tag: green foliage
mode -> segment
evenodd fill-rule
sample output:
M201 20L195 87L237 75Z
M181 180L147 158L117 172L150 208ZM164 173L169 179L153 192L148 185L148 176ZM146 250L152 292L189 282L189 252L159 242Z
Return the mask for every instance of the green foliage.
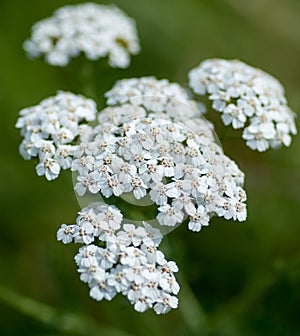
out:
M300 335L299 309L300 305L300 252L299 247L300 225L299 197L300 173L300 139L296 136L291 147L261 154L252 152L238 138L222 144L226 154L234 159L246 174L246 189L248 193L248 221L242 224L214 218L210 226L197 234L182 227L170 233L170 245L166 240L163 247L167 258L176 260L181 271L178 279L182 286L179 309L164 316L157 316L151 312L139 314L121 297L109 302L98 303L89 298L86 286L79 281L73 259L76 247L70 246L64 247L55 240L56 231L62 222L72 223L79 208L72 187L71 173L65 172L57 181L49 182L36 176L33 163L24 161L18 153L20 137L14 126L20 109L37 103L60 89L87 94L103 104L102 94L110 88L117 79L153 75L186 84L186 73L206 57L237 58L267 71L279 78L286 88L290 104L297 113L300 109L300 40L298 20L300 13L300 3L296 0L259 1L215 0L113 1L136 20L143 52L132 59L132 65L126 70L111 69L102 62L92 63L93 79L99 91L92 93L88 87L82 92L82 84L77 73L81 59L74 60L67 68L53 68L40 60L27 60L21 44L28 36L33 23L50 15L59 6L82 2L59 0L0 0L0 12L1 74L0 78L1 130L1 176L0 199L1 203L0 278L0 329L2 335L116 335L208 335L212 336L259 335Z

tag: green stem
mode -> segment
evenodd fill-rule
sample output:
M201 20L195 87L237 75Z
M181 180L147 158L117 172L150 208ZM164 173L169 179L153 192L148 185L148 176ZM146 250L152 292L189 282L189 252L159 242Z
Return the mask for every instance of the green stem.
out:
M81 87L82 85L82 93L87 97L92 98L97 100L98 96L96 89L95 78L95 67L93 62L84 59L83 61L82 59L81 65L79 70L79 74L82 82Z
M31 317L60 332L64 332L79 335L99 335L122 336L129 336L132 335L116 328L100 325L89 318L84 316L72 313L64 312L59 311L52 307L22 295L10 289L0 285L0 300L7 305L26 315Z
M203 336L207 335L208 331L207 326L207 317L199 301L186 281L181 278L181 284L180 299L179 308L184 320L186 324L190 330L194 335L199 335Z

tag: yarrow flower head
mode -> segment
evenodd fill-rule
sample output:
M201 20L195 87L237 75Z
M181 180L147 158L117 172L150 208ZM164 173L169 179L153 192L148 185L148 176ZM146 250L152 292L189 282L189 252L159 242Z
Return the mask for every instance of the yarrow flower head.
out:
M136 78L124 79L117 81L113 88L104 95L107 97L107 104L113 106L129 103L135 106L139 106L144 107L147 111L155 113L165 113L174 119L178 121L186 120L190 118L199 117L204 111L204 105L197 105L195 101L191 100L186 91L177 83L170 83L168 80L164 79L159 80L154 77L142 77L140 78Z
M201 95L207 94L212 103L212 108L222 114L222 119L225 125L232 125L233 129L244 128L242 137L246 140L246 144L252 149L262 152L270 148L277 148L283 145L289 146L291 142L291 136L297 133L294 119L295 115L291 110L287 104L284 89L277 79L263 71L250 66L238 60L209 59L204 61L197 67L191 70L189 74L189 82L190 86L195 93Z
M107 98L107 104L113 107L104 109L105 113L101 113L98 119L100 123L111 123L117 126L121 126L129 120L146 117L151 114L177 122L182 123L198 135L215 140L215 135L213 131L213 125L201 116L206 112L205 105L192 100L186 90L177 83L171 83L166 79L157 79L154 77L142 77L140 78L133 78L120 80L114 85L112 89L105 94Z
M75 190L80 197L90 193L102 195L105 199L112 196L123 197L131 193L137 206L141 200L147 196L157 207L156 219L160 225L174 227L182 223L188 217L189 228L194 231L200 231L202 226L207 226L211 217L215 214L222 217L242 221L246 219L245 193L242 187L244 180L244 176L233 161L224 155L220 146L216 143L211 135L210 124L206 125L206 132L196 134L182 123L176 123L166 114L149 113L144 107L129 104L125 104L120 106L107 108L99 114L99 126L94 128L93 134L85 145L89 154L82 153L77 160L84 163L85 170L79 165L73 165L72 170L77 173L75 185ZM128 114L132 116L131 121L124 122L123 117ZM87 160L91 163L87 169Z
M24 48L27 52L29 56L35 58L43 55L48 63L55 66L66 66L71 58L78 56L82 52L89 60L94 60L107 57L109 65L113 67L124 68L128 67L130 60L130 55L134 55L138 53L140 49L134 20L130 18L116 6L108 6L91 3L79 4L81 5L65 6L60 8L54 12L53 16L36 23L32 28L32 33L31 38L25 41Z
M24 109L20 111L20 116L15 126L21 129L21 134L24 139L20 146L20 152L24 159L38 158L39 162L36 169L38 175L45 175L48 180L52 180L58 177L61 169L70 169L72 160L78 137L87 135L91 129L90 127L81 123L95 120L97 111L95 102L80 95L59 91L56 96L45 99L35 106Z
M166 260L164 254L158 249L162 236L158 229L153 228L147 222L138 227L130 223L122 223L122 214L118 208L101 203L93 203L80 211L75 224L69 225L63 224L57 233L57 239L65 244L73 242L83 244L75 258L81 280L90 287L90 296L97 301L105 300L111 300L119 293L125 296L139 313L152 308L157 314L164 314L178 306L178 300L176 296L180 288L174 275L179 270L175 262Z

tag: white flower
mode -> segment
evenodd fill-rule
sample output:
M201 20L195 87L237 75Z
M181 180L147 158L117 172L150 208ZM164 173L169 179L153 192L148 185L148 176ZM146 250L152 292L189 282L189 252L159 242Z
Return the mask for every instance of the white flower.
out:
M206 226L209 225L209 217L205 211L205 209L201 204L190 218L190 220L188 226L191 231L195 231L198 232L200 231L202 226Z
M108 6L91 3L61 7L54 12L53 16L36 23L32 28L32 37L24 42L24 48L30 57L35 58L41 56L45 56L46 61L50 64L56 66L66 66L71 58L78 56L82 51L89 60L96 60L100 58L108 57L109 64L113 67L126 68L130 62L130 56L138 53L140 48L134 21L118 8L115 6ZM83 109L82 115L87 116Z
M73 237L76 225L70 225L62 224L61 228L57 231L57 239L58 241L62 241L65 244L71 243L73 241Z
M169 262L165 260L163 253L162 252L161 260L156 261L160 264L159 270L161 274L161 276L159 280L159 284L160 286L165 292L177 295L180 289L180 287L176 280L175 276L174 275L175 272L178 272L178 268L175 262L173 261L169 261Z
M145 281L145 283L143 285L141 292L146 297L150 299L150 302L153 301L151 302L155 301L160 294L160 292L158 288L158 284L159 285L157 281L153 281L149 280L151 281Z
M114 253L106 248L107 249L102 248L98 248L96 257L97 255L98 262L101 268L102 268L105 270L107 270L111 268L117 262L118 256Z
M184 194L188 195L191 191L192 187L192 183L191 180L187 180L183 179L185 180L176 180L166 185L167 186L167 190L166 195L171 198L178 198L183 194Z
M80 138L81 141L76 145L73 148L74 153L73 154L74 158L79 158L83 156L83 155L90 156L93 154L93 147L89 141L89 138L87 141L86 139L84 140Z
M178 301L177 297L173 296L169 294L163 294L162 298L160 298L153 308L157 314L165 314L171 310L172 309L174 309L178 307Z
M46 158L50 158L54 156L55 152L55 147L53 143L53 141L50 141L41 139L41 140L36 142L36 146L39 150L39 157L41 161L45 160Z
M138 200L146 196L146 190L148 187L138 175L137 175L132 177L129 179L131 180L126 183L124 183L124 186L125 192L130 192L132 191L135 198Z
M173 143L171 146L172 156L175 163L177 164L181 162L185 162L185 158L186 150L184 146L180 143Z
M112 162L111 166L114 173L118 175L120 181L124 183L128 182L132 177L136 175L137 171L137 167L134 165L124 161L124 160L118 157L114 156L112 160Z
M124 154L124 158L131 164L133 164L137 167L139 167L145 163L146 161L147 160L152 158L149 152L144 149L143 148L141 144L137 142L132 142L134 143L131 143L129 148L128 149Z
M91 155L85 155L87 156L82 156L78 159L74 159L72 162L71 169L73 171L78 171L79 174L83 175L88 173L93 170L95 161L95 158Z
M154 263L150 263L150 264L147 263L141 272L145 280L154 281L160 280L159 279L160 275L155 266Z
M151 300L142 294L141 290L139 289L134 289L136 288L129 290L127 296L130 301L134 306L134 309L139 312L144 312L148 309L152 307L152 303Z
M156 183L158 184L153 184L151 187L150 193L149 193L151 200L155 202L158 205L163 205L167 204L168 198L166 192L167 194L167 188L165 184L161 183Z
M58 162L62 169L67 169L71 168L72 158L73 150L73 146L69 145L59 145L56 151L55 156L56 161Z
M148 160L147 163L139 167L139 173L141 174L141 178L147 182L148 182L148 184L151 179L154 183L158 183L162 180L163 176L164 169L163 168L161 165L158 165L158 161L155 159L151 160Z
M242 110L237 106L233 104L230 104L225 107L225 108L222 115L222 119L225 125L227 125L232 124L232 125L234 129L241 128L244 126L247 119L246 116Z
M123 216L120 211L119 209L114 206L105 206L105 208L98 214L97 215L97 219L101 222L106 222L108 226L109 230L110 229L116 230L120 228L120 226Z
M133 246L140 246L143 240L147 235L147 231L142 227L135 227L135 225L131 224L123 224L123 230L119 231L117 235L119 239L121 244L128 246L128 245L133 244Z
M86 266L90 264L90 259L93 258L97 259L96 256L96 254L99 248L95 245L91 244L82 247L79 249L79 253L75 255L74 259L75 259L76 264L79 266L84 265L82 266Z
M83 208L80 212L78 212L79 217L78 215L76 222L80 227L84 222L88 222L92 224L93 222L96 218L96 211L98 211L98 203L91 203L87 207Z
M283 145L289 146L291 142L291 135L296 134L295 115L287 105L284 89L277 79L263 71L252 67L238 60L209 59L204 61L197 67L191 70L189 74L189 82L190 86L194 92L200 95L207 94L212 103L212 108L222 113L222 119L225 125L232 124L233 128L244 128L243 137L250 148L261 152L266 150L270 147L277 148ZM285 126L277 126L282 122ZM265 126L258 126L263 123Z
M79 196L83 196L86 192L87 190L93 194L95 194L100 191L100 187L98 187L98 182L100 175L97 171L93 171L92 173L85 175L87 176L78 175L77 178L77 182L74 187L74 189Z
M160 279L159 284L161 288L165 291L169 293L175 294L175 295L179 293L180 287L176 280L174 276L170 277L164 277Z
M35 157L38 155L39 151L39 150L34 144L34 142L24 139L26 140L23 140L19 147L19 151L21 155L25 160L29 160L33 157Z
M156 247L153 243L153 240L152 243L147 245L146 244L142 244L141 247L140 247L144 254L145 254L147 262L151 264L155 263L157 259L157 254L161 251L158 251Z
M74 130L74 133L69 129L65 127L61 127L53 136L54 140L57 142L62 144L66 144L72 142L75 137L76 137L78 133Z
M126 276L127 270L128 268L125 266L119 264L116 266L117 267L110 270L110 274L107 280L108 285L115 288L116 292L119 293L124 292L122 291L127 291L130 284L129 281Z
M245 204L240 202L240 198L235 197L230 199L228 198L224 198L220 199L219 203L220 209L217 209L218 213L220 213L225 219L229 219L233 218L235 220L243 221L245 220L247 215Z
M97 301L100 301L104 299L109 301L113 299L117 293L114 287L107 284L107 276L104 280L96 281L92 281L92 283L90 285L91 288L89 293L91 297Z
M164 176L169 177L173 177L175 173L175 169L174 167L175 165L173 159L169 157L162 157L159 162L163 168Z
M90 283L94 280L99 281L104 280L106 276L106 273L99 265L96 258L92 257L91 257L86 260L85 265L83 265L79 266L78 271L80 274L81 272L80 277L81 281L88 283Z
M236 217L238 220L239 221L245 221L247 216L247 210L245 204L240 202L236 202L235 206L236 212Z
M145 279L142 274L142 272L144 268L144 266L138 265L140 266L132 267L127 267L126 270L125 274L126 278L130 281L130 287L133 285L133 286L137 286L142 287L140 286L144 283ZM127 292L131 291L129 287L127 291ZM124 291L124 296L126 293L126 291Z
M270 123L256 124L251 124L246 128L245 128L243 133L243 137L246 141L246 144L252 149L262 152L269 148L269 140L271 140L276 137L276 132L273 123L269 122Z
M88 222L85 222L81 225L75 230L74 235L74 240L76 243L80 243L89 244L94 241L94 233L93 235L94 229L92 224Z
M195 206L193 202L193 200L189 195L185 194L181 195L183 196L178 197L172 202L172 206L180 210L184 209L187 214L190 215L194 215L194 214L196 211Z
M57 178L59 176L60 170L60 165L54 159L50 158L46 158L45 160L39 163L36 167L36 171L38 176L40 176L45 175L46 179L50 181Z
M106 178L107 177L102 177L99 182L99 186L102 194L107 198L113 195L114 194L115 196L119 196L124 192L124 188L123 186L118 179L117 175L113 175L113 176Z
M143 238L143 243L147 246L154 244L156 247L160 244L162 239L162 235L159 229L155 228L154 228L149 224L147 222L143 222L144 227L146 232L146 236L144 237Z
M141 265L143 265L146 261L147 260L145 255L144 252L137 248L133 246L128 246L130 247L126 247L122 252L120 256L120 262L122 265L126 265L131 267L135 267Z
M182 212L174 207L172 207L168 204L167 204L158 208L158 209L160 212L157 216L157 218L160 224L163 225L170 226L174 226L177 224L175 223L180 223L183 221L184 215Z

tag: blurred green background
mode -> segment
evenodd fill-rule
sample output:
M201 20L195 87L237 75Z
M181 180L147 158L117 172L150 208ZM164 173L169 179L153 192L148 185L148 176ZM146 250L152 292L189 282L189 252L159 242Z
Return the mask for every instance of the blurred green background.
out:
M210 226L197 234L182 227L168 235L162 247L168 259L175 260L180 268L178 279L182 286L179 308L165 316L157 316L152 312L136 313L123 297L117 297L111 302L97 303L88 297L88 288L79 279L73 259L77 246L64 246L56 241L56 231L62 222L73 223L79 207L72 188L71 174L65 171L60 178L50 183L36 176L33 162L23 160L17 152L21 138L14 126L20 109L37 103L60 89L82 93L78 72L80 68L76 59L66 68L51 67L41 60L28 60L22 49L22 42L29 36L32 23L51 15L54 9L62 5L78 3L82 1L46 0L0 0L0 88L1 120L0 143L1 147L0 210L1 225L0 254L0 335L117 335L200 335L221 336L250 335L300 335L300 250L299 246L300 226L300 138L296 136L291 147L260 154L252 152L238 139L223 143L224 151L235 160L246 174L246 189L248 193L248 221L240 223L213 218ZM136 19L142 46L141 54L133 58L131 66L125 70L110 69L101 62L94 64L94 80L98 89L96 100L102 105L101 95L118 79L134 76L153 75L186 84L188 71L204 59L210 57L237 58L269 72L279 79L285 87L290 105L297 114L300 110L300 0L155 0L147 1L133 0L121 1L115 0L115 4ZM100 1L105 5L111 1Z

